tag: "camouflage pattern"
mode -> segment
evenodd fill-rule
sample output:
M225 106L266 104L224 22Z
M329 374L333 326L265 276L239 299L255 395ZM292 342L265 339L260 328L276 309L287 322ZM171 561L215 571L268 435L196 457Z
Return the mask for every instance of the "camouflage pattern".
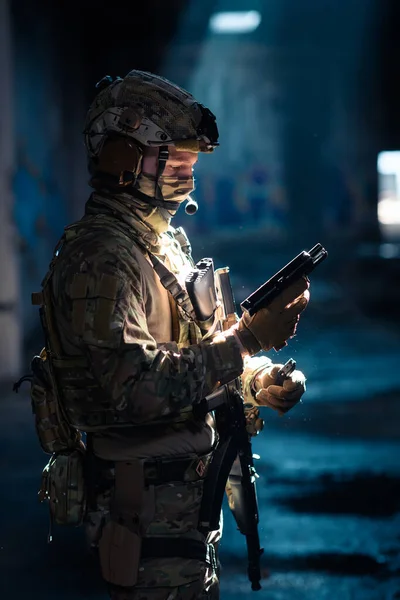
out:
M175 415L212 391L218 382L226 383L242 373L242 360L239 348L233 336L218 344L208 341L182 346L174 342L159 343L150 335L147 324L146 305L148 301L145 277L142 268L133 257L132 248L137 243L138 235L134 215L129 216L123 209L124 203L114 198L114 214L108 213L106 204L102 205L100 197L96 195L96 212L103 205L104 212L91 219L87 217L68 229L69 238L56 262L52 279L54 303L54 313L65 354L69 356L87 356L88 366L79 368L61 368L57 371L67 413L72 424L85 430L114 425L143 424Z
M76 448L82 446L81 437L80 432L70 426L68 422L65 418L58 402L57 395L46 354L45 348L39 355L34 357L32 361L32 371L33 371L30 391L32 410L35 417L35 426L39 441L43 451L49 454Z
M181 247L170 232L157 236L136 213L133 198L94 193L87 203L85 216L78 222L66 228L66 240L56 260L50 282L53 302L53 310L63 354L53 361L64 408L72 424L83 431L93 431L94 445L97 438L104 440L103 447L107 446L107 434L116 431L131 432L133 443L136 431L145 431L151 437L154 426L181 424L195 435L196 423L191 411L191 404L211 392L219 382L225 383L241 375L243 362L235 337L231 336L220 342L201 341L198 327L184 319L176 306L179 325L179 336L174 342L170 324L172 311L165 288L155 293L156 273L146 257L147 250L152 252L183 280L186 272L193 266L193 261L183 253ZM206 598L205 591L216 588L217 579L213 569L196 559L165 558L143 560L140 566L138 584L130 597ZM197 529L203 482L199 480L155 486L155 515L146 531L145 536L181 536L198 539L204 539ZM104 489L97 491L96 508L88 513L88 539L95 548L108 513L113 489L112 472ZM150 316L158 310L170 313L161 316L162 333L157 334L150 326ZM111 452L109 460L119 460ZM219 533L213 533L217 544ZM114 435L117 445L120 438Z
M68 525L77 526L82 524L86 511L86 489L83 470L84 454L81 449L53 455L44 469L42 475L42 482L39 497L40 501L47 501L49 504L49 509L54 522L61 525Z
M157 184L160 189L163 200L168 201L172 201L183 202L194 189L194 177L167 177L162 175L157 179L153 176L147 174L141 173L138 178L135 187L141 192L151 197L155 194Z
M155 512L154 517L146 532L146 538L171 536L205 540L203 536L197 531L199 513L202 496L203 481L180 483L176 482L155 487ZM146 559L141 561L139 569L137 586L155 587L164 586L177 587L187 583L205 579L207 569L201 561L190 559L167 557L161 559Z
M95 431L94 439L104 439L103 449L111 439L104 435L117 430L125 433L124 444L129 443L129 430L133 442L139 431L150 437L159 434L159 428L184 427L195 435L197 426L191 412L191 404L211 392L218 382L225 383L239 376L243 369L243 362L235 338L230 336L218 343L204 342L196 325L187 321L176 305L179 326L177 339L173 341L171 321L172 306L165 302L166 291L155 293L149 282L157 278L146 257L146 250L156 254L182 283L193 262L171 233L156 235L140 217L133 198L94 193L87 204L85 216L77 223L66 228L66 242L60 251L50 280L54 313L63 354L53 362L65 410L72 424L85 431ZM219 598L217 573L198 559L167 558L142 560L139 567L138 582L134 589L111 588L110 593L115 600L176 599L215 599ZM197 529L203 482L199 480L171 483L154 486L154 515L145 533L146 537L184 537L211 542L217 548L221 532L211 532L206 541ZM42 497L54 502L50 504L59 523L78 523L82 517L81 509L85 502L78 479L78 462L72 470L69 457L62 455L52 459L44 472ZM86 515L88 540L95 549L105 521L109 516L114 482L113 469L102 473L103 483L96 485L96 503ZM164 325L157 334L150 321L155 307L162 311ZM249 390L255 358L246 363L245 390ZM63 490L68 489L68 503L56 502ZM122 444L122 437L114 436L114 442ZM113 451L108 458L112 460L125 460L116 458Z
M145 146L177 145L174 141L191 140L200 140L205 143L197 150L211 151L216 143L211 133L207 136L204 131L199 128L203 115L199 104L190 93L169 81L151 73L133 70L122 79L118 79L100 91L93 102L88 112L85 125L85 143L90 157L98 156L107 135L117 133L131 138ZM213 132L218 138L218 131Z
M213 532L206 538L197 530L203 487L203 480L186 482L174 482L154 486L154 514L149 525L146 530L145 538L158 537L181 537L203 541L217 546L221 532ZM208 588L215 580L215 574L212 569L200 561L192 559L167 557L160 559L141 559L139 569L137 587L157 588L163 586L170 586L170 588L178 588L183 585L201 580L204 588ZM94 548L100 538L102 523L107 517L113 493L113 471L103 471L103 489L97 494L97 512L89 513L87 533L89 541Z

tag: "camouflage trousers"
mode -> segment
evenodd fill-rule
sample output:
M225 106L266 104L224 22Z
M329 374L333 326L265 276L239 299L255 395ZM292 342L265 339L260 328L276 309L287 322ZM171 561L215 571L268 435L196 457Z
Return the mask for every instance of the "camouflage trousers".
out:
M172 557L164 558L147 558L140 561L139 571L136 585L131 589L108 584L109 593L112 600L219 600L219 589L218 570L197 559ZM155 486L154 493L155 498L153 515L146 529L145 537L180 537L201 540L214 546L216 557L221 530L213 531L205 538L197 529L203 486L203 481L177 482ZM96 496L97 509L89 513L86 525L87 538L92 549L96 550L105 522L108 518L113 487L112 476L108 483Z
M148 581L146 576L139 577L139 583L133 588L128 588L107 584L108 592L111 600L219 600L220 596L219 589L219 566L216 570L209 566L203 565L200 570L198 579L182 585L159 585L161 581L155 582L153 577ZM146 563L150 569L151 574L159 573L165 583L166 577L173 579L172 573L178 574L181 569L184 578L185 569L190 569L191 563L183 559L175 559L175 568L171 567L171 561L169 561L169 569L165 569L165 560L159 559L147 559ZM217 564L219 564L217 553L218 545L220 537L220 531L215 531L209 535L207 541L213 544L216 552ZM140 572L147 571L146 567L141 567Z
M109 593L111 600L219 600L220 596L219 591L219 583L216 577L207 592L204 588L204 582L200 581L193 582L185 585L173 588L169 587L149 588L137 588L130 590L123 588L119 588L115 586L109 586Z

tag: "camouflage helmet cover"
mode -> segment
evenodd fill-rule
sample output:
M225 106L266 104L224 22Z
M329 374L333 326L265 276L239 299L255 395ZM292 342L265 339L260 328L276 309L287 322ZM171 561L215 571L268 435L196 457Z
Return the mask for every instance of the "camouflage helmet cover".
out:
M98 156L106 138L114 133L133 139L143 146L164 146L172 145L184 149L194 143L198 151L211 152L218 143L218 130L213 113L195 100L193 96L183 89L164 78L147 72L132 70L123 79L119 78L113 81L108 76L108 84L97 95L88 112L84 130L86 147L91 158Z

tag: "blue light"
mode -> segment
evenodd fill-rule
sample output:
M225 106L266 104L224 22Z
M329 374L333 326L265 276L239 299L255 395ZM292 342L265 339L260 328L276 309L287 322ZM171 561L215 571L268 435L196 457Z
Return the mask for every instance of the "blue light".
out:
M256 30L261 22L261 14L257 11L253 10L251 11L219 12L211 16L209 22L209 28L213 33L222 34L227 34L238 33L243 34L252 32Z

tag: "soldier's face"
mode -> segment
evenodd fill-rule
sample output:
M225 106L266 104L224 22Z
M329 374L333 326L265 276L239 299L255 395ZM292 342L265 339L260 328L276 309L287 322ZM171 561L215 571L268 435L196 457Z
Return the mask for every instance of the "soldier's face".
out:
M194 164L197 162L198 157L198 153L176 150L175 146L169 146L169 156L162 176L167 177L188 178L192 177ZM142 171L144 174L156 176L157 172L159 148L146 147L144 153L142 163Z

